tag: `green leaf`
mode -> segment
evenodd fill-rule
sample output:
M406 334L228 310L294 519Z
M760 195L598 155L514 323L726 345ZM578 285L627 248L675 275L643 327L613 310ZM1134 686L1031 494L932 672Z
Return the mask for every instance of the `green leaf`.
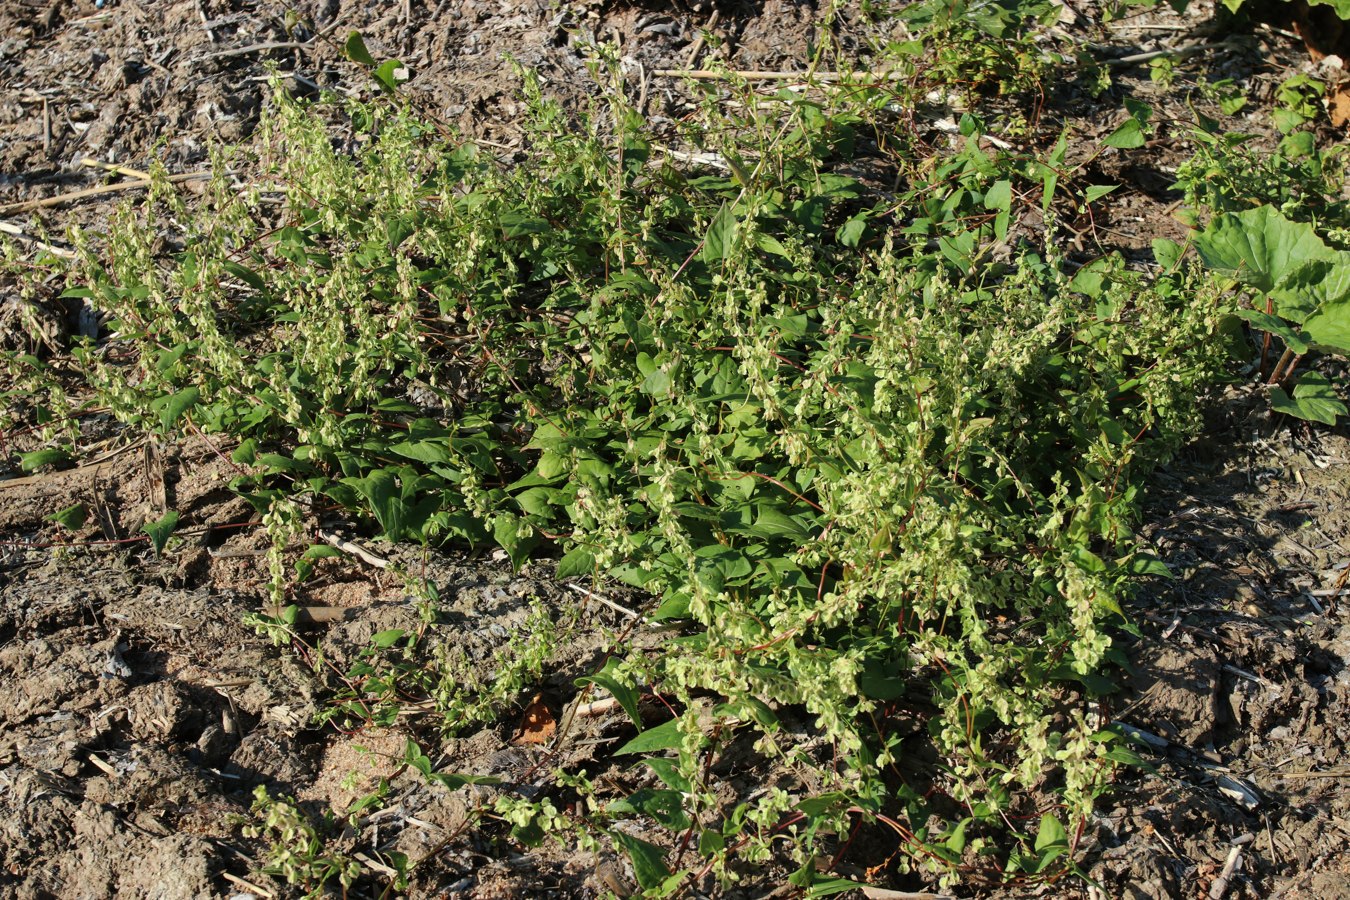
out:
M770 235L760 233L756 233L755 238L756 242L760 249L768 253L785 258L789 257L789 253L786 247L776 238ZM848 228L848 223L844 226ZM857 246L855 244L847 246Z
M158 520L145 523L140 530L148 535L155 553L157 557L162 554L168 540L176 528L180 517L177 511L171 510Z
M694 788L689 780L680 770L677 760L661 757L652 757L643 761L657 776L661 781L673 790L685 793L691 792Z
M578 546L564 555L558 564L556 574L557 578L564 578L594 575L595 557L590 548L583 546Z
M413 739L407 739L405 746L405 763L431 781L439 783L451 790L470 784L479 784L492 785L500 783L500 779L488 776L478 776L436 772L430 759Z
M1309 0L1309 6L1325 5L1330 7L1335 13L1337 17L1343 21L1350 21L1350 0Z
M1131 118L1125 121L1102 141L1105 146L1121 149L1132 149L1140 147L1147 143L1143 128L1137 119Z
M1090 204L1118 189L1120 185L1093 185L1088 187L1084 193L1084 200L1086 204Z
M809 531L795 518L772 506L760 506L758 514L751 528L753 534L763 537L785 537L793 541L804 541L809 535Z
M1344 353L1350 353L1350 295L1346 295L1335 301L1328 301L1324 303L1302 323L1304 332L1318 348L1335 350Z
M852 798L844 793L836 791L806 798L797 803L795 808L810 818L816 818L852 805Z
M589 684L594 684L606 690L616 699L640 732L644 730L638 708L638 691L626 681L620 679L615 673L618 667L618 660L611 658L600 672L578 678L573 683L578 687L583 687Z
M513 839L527 847L538 847L542 844L546 836L544 831L537 822L532 820L528 823L515 825L511 828L510 835Z
M385 536L391 541L399 541L406 532L405 520L407 508L401 497L394 471L389 469L377 469L364 478L343 478L342 482L352 487L365 499L380 525Z
M1277 149L1280 155L1289 160L1297 160L1312 157L1317 153L1317 138L1311 131L1296 131L1283 137Z
M159 354L155 364L156 370L162 374L168 372L186 353L189 348L188 343L184 342L178 344L172 348Z
M326 560L341 556L343 552L334 546L330 546L327 544L312 544L300 559L305 560Z
M224 270L257 291L265 290L265 281L258 273L232 260L226 260L221 263Z
M666 398L670 396L672 383L669 375L659 368L652 371L642 382L641 390L648 395L659 398Z
M985 194L983 204L985 209L993 211L999 210L1006 211L1011 208L1012 196L1012 189L1011 180L1003 179L994 183Z
M1055 844L1042 851L1034 867L1034 872L1041 873L1048 871L1054 862L1069 851L1066 845Z
M611 815L638 814L649 815L660 824L669 829L679 831L689 828L693 823L683 807L683 793L671 790L640 789L628 797L612 801L606 808L606 812Z
M546 482L552 482L570 471L570 460L562 454L551 451L546 451L540 455L535 471Z
M1177 264L1185 250L1184 246L1174 241L1162 238L1152 240L1152 248L1156 262L1164 270L1172 270Z
M377 633L372 636L370 640L373 646L379 649L387 649L406 636L407 632L403 629L388 629Z
M1068 837L1064 827L1052 813L1045 813L1041 818L1034 849L1039 853L1051 847L1067 847Z
M1216 217L1205 231L1195 236L1195 245L1203 261L1212 269L1236 277L1264 293L1268 293L1287 278L1311 261L1331 258L1331 252L1310 225L1288 220L1271 206L1267 205L1235 214L1229 213Z
M257 458L257 439L250 438L243 441L240 444L230 455L231 461L243 465L253 465Z
M1095 299L1101 297L1111 274L1115 269L1115 262L1112 256L1105 256L1091 261L1078 270L1070 282L1070 289L1080 292Z
M346 56L353 61L371 67L376 66L376 61L368 50L360 32L353 30L349 34L344 47Z
M685 593L670 593L651 615L652 620L659 621L687 618L690 604L690 596Z
M609 832L616 842L628 855L632 863L634 875L639 885L645 890L653 890L659 888L671 873L664 860L664 851L659 847L616 829Z
M545 219L516 210L507 210L500 215L498 221L504 236L508 239L514 239L532 234L539 234L547 232L551 229L550 223Z
M1284 134L1288 134L1304 124L1308 119L1298 111L1281 107L1275 107L1271 112L1272 119L1278 131Z
M1107 569L1105 562L1096 554L1082 546L1073 547L1067 555L1079 568L1086 572L1097 574L1105 573Z
M162 404L159 409L159 416L161 425L165 431L172 429L187 411L197 404L201 391L196 387L188 387L160 400Z
M47 520L52 521L70 531L76 531L82 527L87 519L88 510L84 503L77 503L71 506L56 512L48 516Z
M396 59L390 59L378 66L373 74L376 80L388 91L395 92L400 85L408 81L411 75L407 67L400 61Z
M1144 554L1138 554L1131 558L1126 566L1126 571L1135 576L1152 576L1170 579L1176 576L1163 561L1155 556Z
M678 719L674 719L643 731L616 751L615 755L633 755L677 748L681 746L683 738L678 728Z
M304 474L310 474L314 471L313 466L307 463L285 455L274 453L265 453L256 455L256 462L260 463L273 472L290 472Z
M405 745L405 763L425 775L430 775L432 768L431 760L425 754L417 743L411 739L407 739Z
M531 437L530 441L526 444L526 449L535 450L558 450L566 445L568 437L557 425L550 421L545 421L537 426Z
M836 232L836 238L842 246L852 248L858 247L867 228L868 218L865 212L856 215L847 220Z
M1140 768L1151 772L1157 770L1137 752L1128 747L1117 745L1109 749L1100 757L1123 765Z
M964 818L955 827L944 842L944 846L959 858L966 848L967 842L966 830L972 818Z
M22 471L30 472L47 465L59 465L69 461L70 457L65 450L57 448L50 448L31 452L18 454Z
M1236 314L1259 330L1268 332L1278 337L1294 352L1301 355L1310 350L1310 336L1301 330L1297 330L1281 318L1253 309L1239 309Z
M711 264L723 259L731 250L737 223L731 204L724 203L713 219L705 236L701 256L704 262Z
M1051 207L1054 195L1058 185L1059 169L1063 164L1068 145L1068 131L1067 126L1061 133L1049 156L1043 164L1037 164L1035 168L1042 179L1043 186L1042 197L1042 206L1044 211L1048 212Z
M865 884L840 877L833 877L825 880L815 881L813 880L805 895L808 898L815 898L831 896L851 891L855 891L866 886Z
M787 880L789 884L802 888L809 887L815 879L815 874L816 860L814 856L808 856L803 865L789 875Z
M1148 105L1127 95L1123 100L1123 104L1126 110L1141 127L1146 127L1152 116L1153 112L1152 108Z
M1292 397L1279 387L1271 388L1272 409L1306 420L1316 421L1331 426L1335 425L1338 417L1347 415L1347 408L1328 379L1319 373L1309 372L1302 375L1296 381Z
M404 243L416 230L415 225L406 218L397 218L386 223L386 236L391 249L396 249Z
M746 696L738 699L734 706L724 705L717 707L718 713L724 713L729 717L747 717L752 720L767 734L772 733L778 730L779 722L777 715L768 705L758 698L750 696Z
M407 459L425 463L445 463L452 462L454 458L444 440L426 440L428 441L401 442L387 446L388 451Z
M1340 252L1300 267L1270 293L1278 312L1284 317L1300 323L1309 341L1322 348L1350 354L1350 253Z
M529 559L531 552L538 543L538 537L531 526L521 518L507 513L498 513L493 520L492 534L494 539L507 553L514 569L518 571Z
M868 661L858 679L858 687L863 696L873 699L887 701L897 699L905 695L908 688L908 681L905 670L897 666L893 668L886 665L884 660L874 659Z

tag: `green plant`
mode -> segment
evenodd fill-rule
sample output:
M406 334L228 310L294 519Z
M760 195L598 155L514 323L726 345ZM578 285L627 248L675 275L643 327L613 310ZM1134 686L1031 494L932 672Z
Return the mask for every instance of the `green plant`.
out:
M29 455L21 460L21 467L25 472L62 459L52 454L73 444L79 433L77 414L80 404L68 394L65 361L53 353L59 343L40 311L39 296L47 291L46 271L23 262L14 244L4 235L0 240L0 271L16 276L15 296L7 298L0 312L0 331L5 337L0 347L0 432L11 438L28 431L41 443L62 445L35 451L45 456Z
M1326 84L1303 73L1286 78L1277 88L1275 98L1277 106L1273 111L1273 116L1276 126L1282 134L1288 134L1306 123L1315 119L1322 113L1321 101L1326 92ZM1350 12L1350 4L1346 8Z
M1327 6L1340 19L1350 21L1350 3L1345 0L1307 0L1309 6ZM1122 0L1110 9L1108 17L1118 17L1124 9L1141 7L1150 8L1158 5L1158 0ZM1249 0L1221 0L1222 7L1230 14L1246 14L1249 10ZM1190 6L1190 0L1168 0L1168 5L1178 12L1183 12Z
M1010 878L1049 880L1074 864L1075 838L1118 759L1084 702L1110 689L1123 592L1158 564L1136 554L1130 535L1141 477L1193 433L1200 395L1221 376L1221 288L1173 246L1166 272L1134 273L1116 256L1079 268L1060 256L1058 215L1083 213L1110 192L1066 164L1067 135L1042 152L990 149L977 113L963 115L954 148L930 151L901 113L925 101L933 82L922 60L960 69L963 36L974 27L993 54L960 71L972 94L1031 91L1049 63L1022 30L1050 8L970 7L959 20L929 5L929 44L895 49L898 77L762 96L744 82L710 90L676 137L698 154L668 148L636 112L604 53L594 65L609 89L592 110L570 119L526 77L525 165L508 171L418 117L400 97L308 107L278 93L249 160L263 172L256 191L240 193L218 178L191 216L159 174L147 208L116 219L107 257L83 247L69 290L109 316L111 337L81 347L75 362L100 401L130 426L170 434L186 424L235 441L236 489L268 517L273 601L281 606L289 576L282 554L316 500L349 511L387 541L496 543L520 566L536 554L557 556L560 577L617 578L654 598L650 617L678 625L678 636L583 679L614 692L641 730L619 753L641 758L666 786L610 804L594 825L627 850L645 889L664 892L705 871L733 881L739 864L782 854L805 886L824 879L816 854L860 820L893 826L906 851L896 864L951 880L976 863ZM563 633L538 607L484 673L422 633L382 632L340 682L329 718L386 723L414 698L436 713L446 733L495 719L541 676ZM760 751L801 767L800 791L779 787L725 809L707 772L734 735L749 728ZM701 864L673 874L660 850L616 827L618 816L645 816L696 841ZM520 838L577 833L551 798L499 803ZM897 778L915 747L893 724L901 711L922 719L940 769L921 791ZM830 761L794 747L778 722L785 707L811 720ZM153 252L149 215L174 210L184 248L166 260ZM647 728L635 700L640 680L678 712L672 722ZM845 171L866 152L904 188L880 193ZM1138 105L1109 141L1124 149L1143 143L1150 111ZM255 622L296 648L293 608ZM324 117L341 117L361 140L346 154L331 141ZM310 833L291 825L305 846L286 860L318 860ZM1042 232L1017 231L1027 212L1047 222Z
M1317 146L1311 132L1305 130L1289 133L1272 153L1258 148L1255 135L1226 131L1216 121L1200 115L1197 128L1190 132L1194 149L1192 157L1177 167L1177 186L1184 193L1183 213L1192 225L1204 225L1200 217L1208 213L1239 212L1269 203L1287 218L1319 225L1336 247L1347 247L1345 230L1350 222L1347 204L1340 196L1344 177L1344 149L1338 145L1323 149Z
M266 854L267 863L263 872L305 889L307 897L318 897L329 882L335 880L345 889L351 887L363 873L361 865L344 854L330 850L317 827L300 811L293 800L272 798L265 787L260 785L255 790L252 810L255 821L243 827L244 836L263 839L272 842Z
M1298 362L1311 351L1350 353L1350 252L1330 249L1310 225L1288 220L1272 207L1262 206L1245 212L1218 216L1194 239L1201 257L1211 269L1232 277L1250 288L1257 297L1257 307L1240 309L1237 314L1265 334L1261 369L1265 371L1272 336L1280 338L1284 352L1268 373L1273 406L1279 411L1331 425L1348 410L1324 375L1310 371L1293 378Z
M593 799L594 786L582 771L574 773L556 772L553 786L575 792L586 806L582 815L569 815L559 810L551 798L532 800L507 794L499 795L493 803L492 815L510 826L510 838L527 846L537 846L549 839L590 852L598 850L605 839L629 858L638 885L646 897L666 897L678 893L687 872L671 873L664 849L607 823L611 816L652 812L663 826L686 829L691 822L681 811L678 797L664 796L659 803L656 797L670 792L643 792L625 800L617 801L602 809Z
M549 660L565 642L566 631L560 632L549 611L536 601L527 617L495 653L486 667L475 666L452 641L434 640L441 625L431 625L422 633L414 634L398 629L377 633L346 673L322 719L340 721L348 725L390 725L410 703L417 703L439 719L442 733L447 736L496 719L504 710L518 704L522 691L539 680Z
M999 0L995 2L948 3L930 0L905 6L894 14L912 28L913 40L891 46L888 54L902 65L910 67L925 89L920 96L960 91L960 99L967 104L983 92L1009 96L1042 93L1044 78L1065 58L1047 49L1042 40L1044 27L1059 17L1058 9L1051 3L1034 0Z

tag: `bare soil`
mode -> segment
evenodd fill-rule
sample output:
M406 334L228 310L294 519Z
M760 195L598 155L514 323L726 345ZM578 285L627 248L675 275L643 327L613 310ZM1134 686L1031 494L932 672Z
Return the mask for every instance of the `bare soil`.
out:
M231 472L204 439L173 447L132 445L63 472L0 480L0 897L281 897L294 890L259 873L265 846L241 832L256 784L295 798L306 812L342 814L385 781L385 813L363 817L339 842L368 861L395 850L417 862L411 896L517 897L626 895L636 890L626 860L606 855L523 851L490 823L469 829L471 811L495 789L445 790L402 765L405 742L428 736L416 715L351 735L313 721L340 684L290 647L276 647L242 620L266 606L266 539L248 507L223 488ZM1126 641L1134 673L1111 713L1151 742L1152 771L1126 770L1085 838L1082 863L1099 886L1065 882L1041 890L1042 896L1209 897L1227 859L1240 858L1222 897L1350 898L1350 613L1350 440L1345 429L1312 428L1272 416L1259 392L1242 387L1215 401L1205 436L1154 478L1140 535L1177 575L1143 587L1130 611L1142 634ZM175 173L201 170L212 143L243 141L256 124L270 64L297 90L369 90L369 80L342 57L340 41L359 29L376 55L402 58L427 109L509 158L516 143L517 78L506 57L539 71L546 90L574 105L589 94L582 39L616 40L649 116L678 117L688 99L656 70L701 64L716 56L741 69L801 69L820 9L789 1L652 3L443 0L439 5L197 0L0 0L0 206L53 196L109 180L79 161L86 157L143 169L155 157ZM542 562L515 574L500 558L370 548L437 583L443 608L436 640L483 664L519 628L533 601L547 605L572 637L536 692L561 727L549 742L521 740L535 693L522 694L515 716L434 749L437 769L495 776L528 793L561 764L631 791L642 776L605 756L625 736L621 715L568 721L560 715L579 677L597 670L624 618L565 589ZM304 631L334 672L346 669L375 632L420 626L415 604L397 581L366 559L327 559L295 600L325 612ZM1181 237L1169 172L1187 150L1168 129L1142 153L1100 157L1101 181L1125 184L1109 215L1077 238L1085 258L1110 247L1145 260L1152 237ZM1075 5L1064 27L1105 42L1110 56L1205 40L1206 8L1139 17L1099 35L1094 7ZM1115 126L1122 93L1149 98L1178 121L1144 71L1123 69L1107 97L1052 96L1044 114L1073 121L1080 160ZM1260 28L1212 61L1213 70L1260 86L1316 65L1292 37ZM98 230L115 194L4 218L32 233L35 214L55 236L74 223ZM184 542L158 559L137 531L168 508L181 511ZM76 545L63 541L46 516L79 501L93 512ZM750 874L737 896L790 896L778 867ZM880 843L860 840L840 869L860 875L882 860ZM745 795L783 773L737 770L726 789ZM55 343L77 327L73 311L54 302L46 310ZM358 542L362 536L338 520L324 525ZM844 43L863 42L844 17ZM8 446L25 450L26 435L5 435Z

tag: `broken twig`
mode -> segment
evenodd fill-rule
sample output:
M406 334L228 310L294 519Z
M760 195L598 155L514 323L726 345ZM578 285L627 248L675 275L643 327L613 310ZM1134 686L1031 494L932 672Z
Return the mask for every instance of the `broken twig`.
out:
M568 584L567 587L580 594L628 617L649 624L653 624L651 620L596 593L576 584Z
M104 162L89 157L85 157L80 160L81 165L92 168L98 168L126 176L131 178L149 181L152 176L148 173L137 169Z
M26 241L41 249L51 253L59 258L72 259L77 255L72 251L51 245L28 234L18 227L8 223L0 222L0 231Z
M1208 896L1213 900L1220 900L1227 891L1232 877L1240 865L1241 856L1244 845L1240 844L1231 847L1225 864L1220 874L1211 885Z
M151 180L138 180L98 186L38 200L24 201L0 207L0 215L6 215L62 205L98 195L147 188L151 185ZM199 172L168 176L166 180L170 183L179 183L210 178L210 172Z
M308 50L313 49L313 44L297 42L264 42L241 47L212 52L201 56L200 60L210 60L250 54L268 52L274 50Z
M618 708L620 704L617 698L609 697L595 701L578 705L572 715L576 717L592 717L604 714Z
M692 70L697 62L705 44L706 35L715 27L720 17L720 10L714 9L704 27L700 29L692 44L686 59L685 68Z
M345 539L331 532L321 530L317 532L317 536L333 547L356 557L368 564L379 569L384 569L388 567L389 561L373 553L360 545Z
M860 81L884 81L899 80L904 77L902 73L891 71L880 72L868 71L845 73L834 71L801 72L796 71L732 70L725 71L702 69L664 69L653 71L654 75L660 77L685 78L697 80L726 80L732 78L738 78L750 81L757 81L834 82L848 79Z
M222 872L220 876L235 885L258 896L265 898L272 898L277 895L267 890L244 879L227 872Z
M1228 41L1223 42L1200 44L1176 48L1151 51L1105 60L1105 64L1111 68L1121 68L1149 62L1158 59L1167 58L1182 59L1214 50L1224 49L1230 46Z

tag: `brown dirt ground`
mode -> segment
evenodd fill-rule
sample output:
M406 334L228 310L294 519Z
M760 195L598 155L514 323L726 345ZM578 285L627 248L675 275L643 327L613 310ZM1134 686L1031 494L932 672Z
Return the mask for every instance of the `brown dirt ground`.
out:
M400 761L406 739L427 734L415 716L353 735L311 723L333 688L288 648L276 648L242 621L265 602L265 541L248 508L222 488L230 473L209 445L131 446L61 473L0 481L0 897L234 897L285 895L287 887L258 873L262 845L240 833L254 784L295 796L305 811L342 813L385 781L385 806L342 837L353 853L402 852L419 861L412 896L591 896L634 889L625 860L603 854L523 853L499 834L468 831L471 809L491 788L454 793L410 774ZM1350 443L1345 430L1312 429L1273 418L1245 388L1216 403L1205 437L1154 478L1141 535L1179 576L1142 589L1131 611L1144 635L1129 644L1133 682L1111 714L1152 738L1154 771L1126 771L1087 836L1082 862L1100 886L1054 884L1042 896L1205 897L1231 853L1241 858L1225 897L1350 898L1349 619L1344 588L1350 557ZM652 116L678 117L686 100L652 71L688 65L700 27L712 28L699 60L719 55L740 69L800 68L819 8L789 1L657 3L443 0L439 4L190 0L1 0L0 18L0 205L103 183L81 157L142 167L153 154L175 173L202 168L210 144L247 138L261 108L265 60L275 64L297 90L365 85L337 47L350 28L362 31L376 55L398 55L416 73L411 87L441 118L510 155L517 81L503 55L540 71L545 89L574 104L588 91L579 34L618 41ZM576 693L571 680L597 670L621 617L600 607L581 608L543 564L514 575L501 559L379 550L438 583L448 625L438 638L481 664L524 618L531 599L543 600L575 637L538 687L555 712ZM496 775L529 794L555 765L589 766L613 787L636 788L641 776L602 760L603 748L624 737L619 716L573 722L551 745L516 742L517 719L438 746L438 769ZM1127 186L1077 239L1085 258L1111 246L1143 260L1153 236L1181 236L1168 176L1187 150L1168 129L1138 154L1105 153L1096 163L1103 179ZM376 631L420 627L415 607L393 580L360 559L325 560L297 601L329 611L305 632L337 670L348 665ZM1259 29L1211 65L1262 93L1289 71L1312 65L1300 45L1277 30ZM1045 114L1075 121L1081 160L1114 125L1123 92L1163 102L1142 71L1124 70L1106 98L1054 97ZM1207 10L1199 4L1186 19L1154 13L1097 35L1112 56L1201 39ZM184 542L158 560L143 543L122 543L167 507L181 511ZM95 511L78 547L51 545L56 530L43 517L78 501ZM40 213L49 233L105 222L108 197ZM783 896L780 868L751 875L739 896ZM782 773L744 770L729 790L746 792ZM1076 3L1070 28L1090 31L1099 11ZM54 341L71 327L53 312ZM855 873L877 860L844 857ZM288 7L303 25L287 30ZM28 213L4 218L28 228Z

